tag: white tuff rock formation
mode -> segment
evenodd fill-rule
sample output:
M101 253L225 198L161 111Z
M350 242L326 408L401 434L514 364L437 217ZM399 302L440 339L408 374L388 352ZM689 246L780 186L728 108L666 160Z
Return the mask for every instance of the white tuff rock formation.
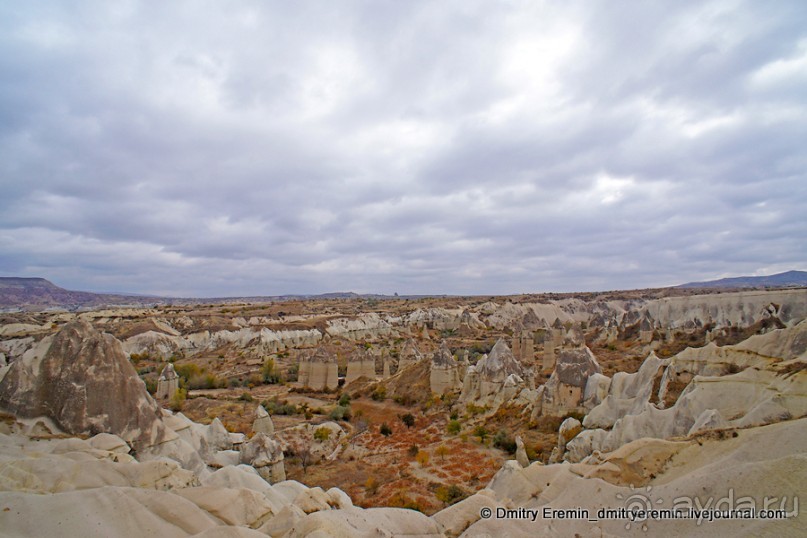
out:
M430 366L430 384L431 392L439 395L449 391L459 390L462 386L462 380L465 373L465 369L466 365L455 360L444 341L440 347L432 356Z
M164 442L170 435L161 421L161 409L151 397L115 338L97 331L87 322L82 320L67 324L54 336L45 338L41 343L12 364L0 385L0 406L21 417L48 416L63 430L72 434L92 434L107 432L117 434L138 449Z
M541 389L540 405L536 406L536 414L541 414L549 416L563 416L571 412L583 412L584 391L590 377L601 373L601 369L594 355L586 345L572 349L566 349L560 352L556 362L555 369L547 382Z
M307 355L300 362L298 378L304 387L311 388L315 390L331 390L337 388L338 384L338 366L336 361L336 357L329 352L324 348L318 348L315 352Z
M279 443L263 433L257 433L245 444L241 446L240 457L240 463L252 466L258 473L263 478L271 484L284 481L286 479L284 463L284 457L282 449Z
M527 386L526 380L531 377L531 373L516 359L504 340L500 338L491 350L490 354L478 361L475 365L468 368L464 380L460 398L461 402L492 407L496 407L513 398L519 390Z
M275 430L273 422L269 414L262 405L259 404L256 409L255 418L252 425L252 429L254 433L263 433L269 435L273 434Z
M158 379L157 388L155 395L156 399L167 399L172 397L179 388L179 377L174 367L173 363L170 363L164 367Z
M368 349L360 348L348 358L345 384L349 384L363 376L370 381L376 379L375 368L375 358Z
M398 359L398 367L397 371L401 371L408 366L419 362L423 360L423 356L417 347L414 339L410 338L405 341L405 342Z

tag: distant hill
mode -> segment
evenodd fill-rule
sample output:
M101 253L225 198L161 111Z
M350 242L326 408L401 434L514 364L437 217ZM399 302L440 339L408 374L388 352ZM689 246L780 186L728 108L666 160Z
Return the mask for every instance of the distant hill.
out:
M110 305L130 304L135 305L153 303L156 299L151 297L110 294L99 294L86 292L66 290L43 278L0 277L0 308L6 309L13 308L27 309L60 308L72 309Z
M250 302L256 303L292 300L347 299L396 299L431 297L445 297L436 295L427 296L423 295L393 296L374 294L359 294L352 292L335 292L316 295L299 294L295 295L241 297L199 298L176 298L120 293L96 293L66 290L43 278L0 277L0 311L19 310L41 310L50 308L72 310L95 308L103 306L150 306L160 304L180 304L187 305L211 302L221 303Z
M803 271L789 271L778 274L758 277L748 276L721 279L712 281L696 282L692 282L676 286L680 288L769 288L796 287L807 286L807 272Z

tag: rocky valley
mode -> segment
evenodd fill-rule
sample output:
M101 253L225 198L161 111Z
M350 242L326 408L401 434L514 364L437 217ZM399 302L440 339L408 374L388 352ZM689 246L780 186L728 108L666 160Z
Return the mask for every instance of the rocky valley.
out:
M504 297L354 297L195 302L87 309L11 312L0 317L0 535L173 536L639 536L651 531L667 536L800 536L807 530L799 505L807 479L807 288L745 290L688 288L600 293L527 295Z

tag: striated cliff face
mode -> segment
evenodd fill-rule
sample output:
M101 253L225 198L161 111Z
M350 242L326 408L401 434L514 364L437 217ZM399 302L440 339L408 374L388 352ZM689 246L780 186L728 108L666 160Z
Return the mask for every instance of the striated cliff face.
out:
M807 318L807 289L763 291L753 291L665 298L649 301L644 308L653 320L657 322L663 327L683 327L689 324L699 324L714 323L716 327L739 326L749 326L769 316L776 316L785 323Z
M149 331L129 337L122 343L127 354L138 353L149 353L157 356L168 357L176 352L195 352L213 349L220 346L231 345L243 349L253 349L266 353L273 353L293 347L308 347L316 345L322 340L323 336L317 329L299 330L282 330L276 331L266 328L244 328L237 330L203 331L182 335L176 335L155 331Z
M396 334L391 324L376 313L368 313L359 315L356 319L340 318L329 321L325 332L332 337L341 337L352 340L373 339Z

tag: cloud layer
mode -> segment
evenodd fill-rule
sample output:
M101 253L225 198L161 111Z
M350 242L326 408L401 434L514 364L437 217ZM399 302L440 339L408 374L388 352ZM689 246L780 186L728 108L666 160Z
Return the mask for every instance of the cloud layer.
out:
M311 293L334 291L477 294L634 288L735 275L807 268L807 6L802 1L767 3L730 1L658 3L612 2L355 2L80 2L6 3L0 10L0 274L44 277L72 289L203 296Z

